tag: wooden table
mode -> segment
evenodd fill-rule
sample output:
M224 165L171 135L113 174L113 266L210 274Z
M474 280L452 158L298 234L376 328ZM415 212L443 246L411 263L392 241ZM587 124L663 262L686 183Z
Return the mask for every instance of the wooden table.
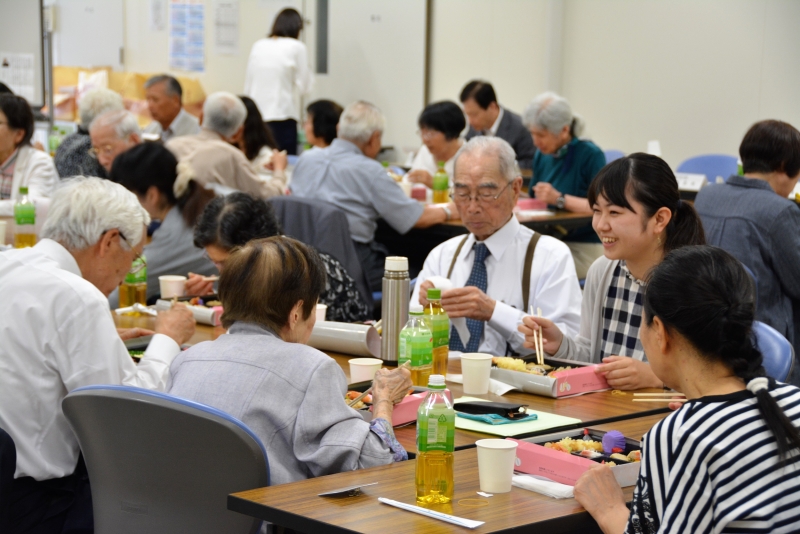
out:
M497 402L513 402L525 404L532 410L581 419L580 423L523 434L514 437L529 437L559 431L613 423L611 427L621 430L616 422L651 416L663 417L669 412L668 406L651 403L634 403L631 392L619 392L615 394L610 391L598 392L571 397L556 399L514 391L501 396L491 394L470 396ZM194 335L188 343L192 344L215 339L225 332L224 328L198 324ZM416 451L416 428L414 423L395 429L398 440L408 451ZM122 328L137 327L153 329L154 318L147 316L139 317L115 316L116 325ZM459 429L456 433L456 449L473 447L476 440L492 436L485 434ZM357 356L329 353L342 369L349 383L349 360ZM454 399L463 396L463 388L461 384L447 382ZM450 362L449 373L460 373L460 361ZM653 389L644 391L662 391Z
M451 238L468 233L467 229L460 220L455 220L422 229L412 229L405 234L401 235L392 228L383 220L379 220L375 236L375 240L385 245L392 254L408 257L412 279L421 269L425 259L431 250L441 243ZM565 231L591 224L592 216L588 214L579 214L565 211L561 211L551 216L526 217L518 215L520 222L526 226L540 233L562 237Z
M491 532L538 533L553 534L571 532L589 533L600 532L592 517L573 499L556 500L533 492L513 487L510 493L497 494L490 498L482 498L475 493L479 490L476 448L455 452L455 494L452 504L431 506L431 509L486 523L473 531L380 503L376 498L383 497L415 505L415 489L414 480L415 462L411 461L363 470L349 472L233 494L228 497L228 509L278 524L302 532L351 533L355 532L408 533L432 534L458 532L487 533ZM320 492L371 482L379 484L363 489L363 495L343 498L317 497ZM489 503L482 507L465 506L462 499L480 499ZM632 499L633 487L623 488L626 500Z

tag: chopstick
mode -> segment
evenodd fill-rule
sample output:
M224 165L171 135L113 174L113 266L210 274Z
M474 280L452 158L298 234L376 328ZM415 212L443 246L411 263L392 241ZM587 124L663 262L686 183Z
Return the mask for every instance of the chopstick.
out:
M685 395L681 393L677 392L668 392L670 391L662 393L633 393L633 396L661 397L668 396L681 397L685 397Z
M544 365L544 354L542 333L542 329L539 324L538 329L533 329L533 333L537 364L540 365ZM533 305L529 305L529 316L535 317ZM539 318L542 318L541 308L537 308Z
M684 397L683 398L679 397L665 397L663 398L635 398L631 400L634 402L678 402L683 403L688 401L688 399Z
M203 281L208 282L214 282L219 280L219 275L214 275L210 276L203 276L202 279Z
M368 394L372 391L373 387L371 385L370 387L357 397L355 399L348 403L348 407L352 407L358 403L360 401Z
M542 328L540 324L538 329L539 333L539 345L540 365L544 365L544 358L543 339ZM542 318L541 308L537 307L537 313L539 318Z
M370 387L357 397L348 403L348 407L352 407L364 398L368 394L372 391L373 387L372 384ZM402 365L398 366L398 369L403 368L410 369L411 365L410 366L410 361L405 361Z

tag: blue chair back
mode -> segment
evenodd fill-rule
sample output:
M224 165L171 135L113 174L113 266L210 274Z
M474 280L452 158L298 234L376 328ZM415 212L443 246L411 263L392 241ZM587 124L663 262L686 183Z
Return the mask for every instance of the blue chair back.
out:
M9 516L11 493L13 485L16 466L16 454L15 443L9 434L0 428L0 532L10 532Z
M753 328L756 338L756 342L759 349L763 355L763 365L767 375L780 382L785 382L791 372L794 361L794 349L787 339L776 330L770 326L759 321L755 321Z
M622 151L613 149L603 151L605 156L606 164L610 163L625 156L625 155Z
M690 158L681 163L677 168L677 172L700 174L704 174L709 182L715 183L718 176L727 181L728 177L737 173L738 169L738 161L736 157L727 155L711 154L706 155L701 155Z
M228 494L269 485L269 476L266 452L259 438L242 422L215 408L161 393L127 386L89 386L75 390L62 401L63 412L76 435L83 453L91 483L96 534L172 534L178 532L190 532L194 534L255 533L260 529L261 521L227 510Z

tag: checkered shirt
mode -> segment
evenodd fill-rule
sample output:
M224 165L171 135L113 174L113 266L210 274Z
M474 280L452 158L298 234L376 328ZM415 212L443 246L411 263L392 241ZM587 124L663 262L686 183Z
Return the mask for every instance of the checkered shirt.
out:
M642 361L646 361L643 348L638 335L642 320L642 294L643 284L632 276L622 260L615 268L608 290L603 307L603 332L601 350L601 358L613 355L628 356Z

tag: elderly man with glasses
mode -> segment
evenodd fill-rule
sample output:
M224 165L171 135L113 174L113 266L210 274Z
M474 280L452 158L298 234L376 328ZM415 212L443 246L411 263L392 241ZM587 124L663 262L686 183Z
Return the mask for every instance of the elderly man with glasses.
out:
M435 286L434 276L449 278L454 288L442 290L442 304L451 319L465 318L469 339L464 341L454 326L450 338L450 350L466 352L481 352L497 355L528 354L530 350L523 347L523 338L516 328L528 308L541 309L542 313L572 335L577 334L580 322L581 292L568 246L554 238L537 234L519 223L512 212L523 184L516 165L514 149L505 141L496 137L476 137L465 145L455 163L453 198L464 224L470 232L467 236L454 238L443 243L431 251L418 278L421 282L418 294L412 297L412 303L427 305L427 290Z
M0 363L0 425L13 439L16 446L15 478L9 500L11 532L90 532L92 524L91 497L84 465L79 460L80 447L61 410L62 399L75 388L96 384L122 384L164 391L171 363L196 330L192 314L183 304L158 315L153 332L140 329L116 330L106 298L121 282L140 253L144 243L144 229L150 218L133 193L106 179L80 177L65 181L55 192L40 242L33 247L0 253ZM134 364L122 340L147 334L155 334L138 365Z
M91 142L90 155L97 159L106 172L110 173L113 163L117 156L132 147L141 143L141 131L134 115L124 110L113 110L102 114L93 120L89 127Z

